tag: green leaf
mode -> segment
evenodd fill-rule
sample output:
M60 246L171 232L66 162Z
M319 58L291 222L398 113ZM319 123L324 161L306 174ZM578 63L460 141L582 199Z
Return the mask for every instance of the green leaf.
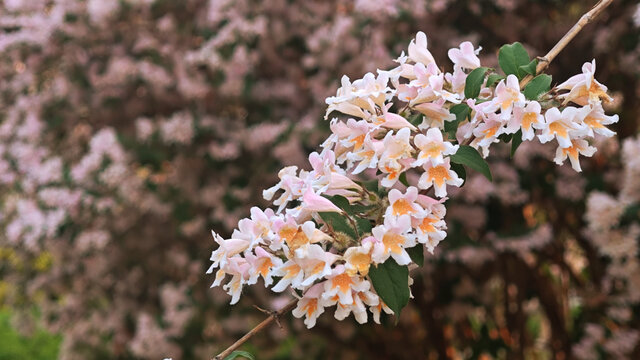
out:
M455 163L465 165L481 173L488 179L492 181L491 173L488 165L486 162L478 152L477 150L470 146L466 145L461 145L456 153L450 157L451 161Z
M511 147L511 151L510 155L512 159L513 158L516 151L522 142L522 132L523 131L519 130L514 134L513 135Z
M419 126L423 121L423 119L424 115L420 113L415 113L417 114L412 115L407 119L411 124L415 126Z
M410 291L408 282L409 276L408 266L399 266L393 258L390 258L382 264L370 267L369 274L374 288L383 301L394 313L398 320L402 308L409 302Z
M536 100L543 94L549 92L552 79L552 77L546 74L540 74L530 81L525 87L523 91L525 97L529 100Z
M466 171L463 165L462 165L455 163L452 162L450 165L452 170L457 173L458 177L459 177L464 180L463 185L462 183L461 188L466 182Z
M346 212L346 213L350 214L353 212L351 208L351 205L348 200L344 197L340 195L335 195L333 196L324 196L327 198L335 205Z
M506 75L513 74L517 76L520 79L526 75L525 71L518 69L524 65L528 65L530 61L529 55L521 43L517 42L509 45L504 45L499 49L498 61L501 68Z
M240 356L241 357L251 360L255 360L255 357L250 353L249 352L236 350L236 351L233 352L223 360L233 360Z
M471 108L466 104L463 103L454 105L450 108L450 112L456 116L456 119L452 121L446 121L444 125L445 132L449 134L450 138L455 138L455 134L460 122L464 121L466 118L470 116L471 112Z
M523 72L527 74L535 76L536 75L537 59L533 59L529 64L519 66L519 72Z
M329 225L333 230L335 232L340 232L345 234L354 239L358 238L354 228L351 225L345 215L339 213L333 212L320 212L319 214L323 221Z
M356 217L355 221L361 236L366 233L371 233L372 226L370 220L358 217Z
M505 143L509 143L511 141L513 134L501 134L501 135L497 138Z
M475 69L467 76L465 84L465 88L464 92L466 98L473 99L477 98L479 96L484 78L488 68L484 67L480 67Z
M399 181L404 185L408 187L410 186L407 180L406 176L406 172L402 172L399 177Z
M494 86L497 82L505 78L503 76L499 74L493 73L494 74L490 74L487 78L486 87L490 87Z
M377 194L379 189L378 190L379 184L379 180L377 179L371 179L373 180L366 181L361 184L369 191Z
M407 249L406 250L413 262L414 262L421 267L424 265L424 247L422 244L418 243L417 245L411 248Z

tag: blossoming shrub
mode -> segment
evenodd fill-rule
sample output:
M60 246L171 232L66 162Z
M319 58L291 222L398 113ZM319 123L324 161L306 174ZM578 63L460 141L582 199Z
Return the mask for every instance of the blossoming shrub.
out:
M293 315L305 318L305 323L310 329L326 308L336 306L335 319L342 320L351 313L360 324L368 321L368 309L378 324L381 311L398 315L411 296L408 265L424 263L424 247L431 253L446 236L445 205L448 186L461 187L466 176L465 165L492 180L486 159L491 144L510 141L512 157L522 141L558 142L554 161L560 166L568 157L574 170L581 171L579 155L592 156L597 150L587 142L597 133L607 138L615 134L605 126L619 121L617 115L607 116L601 102L611 100L606 87L595 79L595 61L584 64L581 73L550 89L551 77L536 71L537 60L531 60L521 43L502 46L498 58L503 75L481 66L477 49L468 41L447 52L454 66L451 73L441 71L427 47L427 36L420 31L407 49L396 61L399 65L391 70L372 73L352 82L345 75L335 97L328 97L326 117L335 114L345 118L334 117L331 121L331 134L322 145L322 152L309 155L312 171L298 170L296 166L283 168L279 174L280 182L263 192L264 197L278 207L277 211L252 208L250 218L242 219L229 240L213 234L219 246L211 255L212 265L208 273L219 267L213 286L217 286L231 277L223 287L232 296L231 305L238 301L244 285L253 285L262 277L265 287L274 283L273 291L295 290L300 298ZM353 181L368 168L377 173L369 183Z
M591 4L581 0L557 2L505 1L488 2L444 1L183 1L73 1L7 0L0 2L0 301L11 306L14 323L22 330L29 324L17 309L38 304L49 329L65 334L60 358L208 358L265 316L250 307L280 308L279 302L261 286L245 287L239 306L228 312L228 298L221 290L207 291L204 255L211 247L201 234L213 227L227 238L240 219L260 202L262 189L275 182L279 166L306 163L306 156L327 136L329 122L321 123L326 97L335 90L343 73L359 79L365 72L388 67L418 29L427 32L435 59L446 59L448 49L467 39L483 45L482 63L497 68L498 46L520 40L536 56L549 49ZM634 327L636 315L626 325L598 315L615 297L607 292L590 292L610 265L606 257L600 262L587 241L570 238L580 232L585 188L612 193L621 165L610 145L600 146L592 161L581 160L584 176L553 164L556 140L544 146L525 141L512 162L502 143L492 145L489 160L493 182L470 170L463 188L447 187L447 240L439 244L420 272L413 270L412 301L403 309L398 327L353 326L351 321L335 322L331 316L321 316L312 332L301 331L302 321L280 320L285 328L253 340L261 358L423 357L427 353L518 354L523 351L566 351L582 339L586 320L604 330L608 342L632 344L632 337L612 336L614 328ZM615 130L623 137L635 132L638 54L636 2L616 1L602 18L607 24L586 27L550 70L559 83L584 62L584 58L567 54L596 54L599 78L615 90L613 107L622 117ZM583 267L574 283L564 263L577 260ZM525 230L552 221L551 229L524 236L512 229Z

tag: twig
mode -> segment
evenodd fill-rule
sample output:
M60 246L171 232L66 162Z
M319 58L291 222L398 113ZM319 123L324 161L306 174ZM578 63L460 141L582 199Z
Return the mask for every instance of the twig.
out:
M578 21L556 44L545 56L541 58L536 68L536 75L545 70L553 60L582 29L585 26L595 19L603 10L613 2L613 0L600 0L591 10L583 15ZM215 356L212 360L222 360L228 356L257 333L275 321L279 324L279 317L287 313L295 308L298 301L299 300L295 299L279 310L272 312L268 317L229 347L219 354ZM527 83L533 79L533 75L527 75L520 83L520 88L523 88ZM353 219L349 218L353 225ZM266 310L260 309L263 313Z
M296 307L298 299L294 299L289 303L278 311L274 311L264 320L252 329L246 334L226 349L219 354L215 356L212 360L223 360L248 340L263 329L275 321L278 323L279 321L279 317L287 313ZM265 311L261 309L261 311Z
M591 10L583 15L578 21L556 44L545 56L541 57L536 69L536 74L543 72L555 58L568 44L582 29L585 26L591 22L608 6L614 1L612 0L600 0ZM531 75L527 75L520 83L521 89L535 77Z

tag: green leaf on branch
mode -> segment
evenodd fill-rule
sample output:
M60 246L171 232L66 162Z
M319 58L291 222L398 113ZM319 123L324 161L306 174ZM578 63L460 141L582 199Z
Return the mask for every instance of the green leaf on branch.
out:
M240 357L251 360L255 360L255 357L250 353L249 352L236 350L237 351L232 352L229 356L225 357L225 359L223 360L233 360L239 357Z
M463 187L466 182L466 171L463 165L462 165L455 163L452 162L450 165L452 170L457 174L459 178L463 179L464 183L460 186Z
M522 142L522 130L519 130L514 134L513 135L511 147L511 151L510 155L512 159L513 158L516 151Z
M399 265L393 258L390 258L382 264L370 267L369 274L373 287L382 300L394 313L397 320L403 307L408 303L410 295L409 282L409 274L408 267Z
M363 219L356 215L359 211L366 210L371 207L364 207L360 205L351 205L347 199L340 195L327 196L327 198L349 215L357 228L357 233L355 230L351 222L345 215L333 212L321 212L320 215L322 219L332 227L334 231L345 233L353 239L358 239L358 234L370 233L372 227L370 221L367 219Z
M491 173L489 167L487 163L478 152L475 148L467 145L461 145L456 153L456 154L450 156L451 162L467 166L481 173L488 179L492 181Z
M332 196L324 196L327 198L335 205L346 212L348 214L352 214L353 212L352 207L348 200L343 196L339 195L336 195Z
M424 265L424 247L422 244L418 243L417 245L411 248L407 249L406 250L410 257L412 261L421 267Z
M465 84L465 88L464 92L466 98L473 99L477 98L479 96L484 78L488 68L484 67L480 67L475 69L467 76Z
M490 74L487 78L486 87L490 87L494 86L497 82L505 78L502 76L503 75L492 73L494 74Z
M552 79L552 77L546 74L542 74L537 76L528 83L525 87L523 92L527 100L537 100L541 95L550 91L550 87Z
M519 71L523 72L530 75L534 76L536 75L537 59L533 59L529 64L519 66Z
M520 68L522 66L530 65L530 59L527 52L521 43L516 42L512 44L503 45L499 50L498 61L501 68L506 75L512 74L517 76L520 80L528 73Z
M358 239L358 236L355 230L351 225L349 221L345 215L339 213L333 212L320 212L319 214L323 221L333 229L333 231L345 234L353 239Z
M451 107L449 111L456 116L456 119L452 121L445 121L444 127L446 132L450 138L455 138L455 134L460 123L469 117L471 113L471 108L467 104L461 103L462 104L457 104Z

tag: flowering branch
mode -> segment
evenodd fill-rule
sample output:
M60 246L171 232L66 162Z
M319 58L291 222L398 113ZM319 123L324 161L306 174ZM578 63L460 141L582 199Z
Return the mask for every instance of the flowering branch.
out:
M341 320L352 314L360 324L368 321L368 310L379 324L381 312L398 316L410 297L409 264L423 265L425 249L431 252L447 236L446 214L447 186L461 187L466 177L465 165L492 180L489 166L485 161L492 143L511 142L512 155L523 141L557 142L555 162L561 166L568 157L575 171L581 171L579 155L590 157L597 151L587 140L599 134L609 138L615 134L605 126L618 121L618 115L605 115L602 102L611 100L606 87L595 80L595 61L584 63L581 74L573 76L550 92L551 76L540 74L575 35L612 1L604 0L585 15L540 62L531 59L521 43L503 45L497 58L504 75L481 65L474 45L467 41L447 53L454 65L452 74L441 71L427 47L427 36L420 31L409 45L407 57L403 54L395 61L400 65L393 69L368 74L352 83L345 75L335 96L326 99L328 106L325 119L334 112L343 117L331 118L331 136L322 144L323 152L309 155L312 171L299 170L294 166L286 167L279 172L280 183L263 192L263 196L278 206L278 210L251 208L251 218L241 219L230 240L213 233L219 248L212 252L209 273L218 268L213 286L219 286L230 274L231 280L222 287L232 296L231 305L239 300L243 285L254 285L261 276L268 287L278 278L272 290L279 293L290 287L305 294L270 316L214 359L222 360L259 331L291 309L310 329L327 307L336 306L335 318ZM376 171L374 183L355 180L365 170ZM409 184L406 174L409 170L421 173L417 184ZM392 112L394 99L408 104L397 113ZM371 209L380 210L378 217L371 217ZM287 207L290 202L300 202L296 207ZM432 187L435 197L429 196Z

